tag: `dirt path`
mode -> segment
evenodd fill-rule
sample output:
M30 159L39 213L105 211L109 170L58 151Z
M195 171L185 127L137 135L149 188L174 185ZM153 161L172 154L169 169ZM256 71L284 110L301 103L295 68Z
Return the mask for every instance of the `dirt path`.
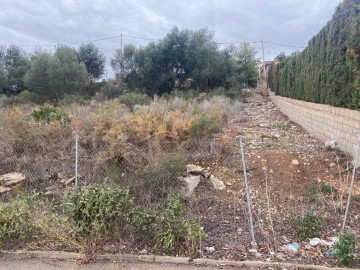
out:
M192 206L208 233L204 246L213 246L216 251L212 254L204 253L204 256L220 259L258 259L278 261L293 261L320 264L337 264L335 259L324 254L332 248L328 246L310 247L308 240L299 238L292 225L292 216L300 216L311 210L321 219L321 239L337 236L340 231L351 173L351 159L342 153L325 149L324 144L283 115L270 100L266 93L259 91L247 91L246 96L247 103L244 104L242 121L231 125L219 135L217 142L221 147L218 160L203 160L201 165L210 166L215 175L226 183L227 187L225 191L209 191L207 184L200 186ZM258 244L257 250L251 250L243 183L243 173L239 152L239 136L245 140L245 153L252 201L256 240ZM350 211L349 226L360 236L360 185L357 181ZM297 254L288 254L282 250L283 246L293 241L301 245Z
M129 270L200 270L223 269L234 269L234 267L227 267L223 266L215 267L210 266L206 267L200 266L168 264L148 263L140 263L106 262L100 262L82 265L78 265L77 262L63 260L43 259L36 259L16 260L1 258L0 261L0 270L69 270L81 269L94 270L99 270L97 269L106 270L124 269ZM241 269L247 270L276 269L270 267L241 267Z

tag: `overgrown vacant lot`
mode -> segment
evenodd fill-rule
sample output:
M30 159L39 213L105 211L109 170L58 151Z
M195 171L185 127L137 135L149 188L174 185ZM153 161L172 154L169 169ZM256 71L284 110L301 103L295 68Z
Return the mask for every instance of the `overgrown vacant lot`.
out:
M289 260L320 264L338 264L337 257L325 253L336 248L323 244L311 246L308 239L316 237L329 241L340 233L352 166L351 159L342 153L326 150L322 143L283 116L262 92L246 91L245 103L218 96L202 95L191 99L177 98L149 100L145 97L137 97L138 105L126 98L101 103L93 102L84 106L76 105L66 106L53 111L29 105L1 108L0 174L15 171L25 173L26 180L1 196L0 221L0 242L4 248L59 249L76 250L92 254L96 252L142 252L176 254L230 259ZM184 199L176 195L187 174L186 164L198 165L225 184L224 189L216 190L207 176L203 176L191 196ZM251 248L239 144L240 136L244 139L257 245L256 251ZM348 225L359 239L360 212L360 187L357 180L349 214ZM79 135L79 189L72 188L73 182L63 183L74 175L75 134ZM297 243L300 247L297 253L287 252L283 247L290 243ZM36 188L36 194L23 194Z

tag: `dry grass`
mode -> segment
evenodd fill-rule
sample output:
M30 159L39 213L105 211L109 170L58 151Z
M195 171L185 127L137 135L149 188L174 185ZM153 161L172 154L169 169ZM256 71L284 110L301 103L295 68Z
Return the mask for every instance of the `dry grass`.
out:
M73 176L75 152L75 134L79 135L79 170L83 183L102 182L106 177L119 184L129 183L142 171L148 167L150 171L160 166L158 157L181 153L186 156L210 151L213 134L231 122L238 121L241 115L240 111L241 103L224 97L216 96L208 99L204 98L187 100L180 98L168 100L156 97L148 105L137 105L130 109L116 100L100 102L92 101L87 106L82 106L73 104L62 108L70 117L71 123L65 124L54 120L49 123L35 122L31 115L32 111L40 107L29 104L10 107L0 107L0 174L15 171L24 172L28 177L27 187L43 189L50 185L49 180L52 176L60 174L64 179ZM207 118L205 122L201 119L205 114ZM199 134L196 138L191 134Z

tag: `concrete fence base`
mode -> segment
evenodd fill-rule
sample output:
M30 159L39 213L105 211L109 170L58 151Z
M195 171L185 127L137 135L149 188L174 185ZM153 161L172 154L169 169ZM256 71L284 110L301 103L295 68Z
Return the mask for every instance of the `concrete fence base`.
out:
M355 156L357 147L357 135L360 131L360 112L353 110L335 107L328 105L314 103L297 100L275 95L273 92L270 92L270 97L274 104L279 108L281 112L288 116L290 120L300 125L311 134L323 141L336 140L339 149L349 154L353 157Z

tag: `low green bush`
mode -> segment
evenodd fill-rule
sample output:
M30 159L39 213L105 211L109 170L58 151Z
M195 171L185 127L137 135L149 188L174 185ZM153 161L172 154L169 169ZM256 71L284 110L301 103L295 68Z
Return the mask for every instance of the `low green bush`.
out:
M312 238L316 237L320 237L321 233L321 220L317 217L315 213L311 211L309 211L302 217L296 216L293 214L290 215L290 221L292 225L292 226L296 231L299 236L304 239Z
M75 188L68 193L65 193L63 205L65 214L74 221L77 232L83 235L88 235L94 231L105 233L111 228L111 224L116 221L121 224L130 223L131 216L135 208L134 201L130 198L128 190L123 190L119 188L115 188L105 184L93 184L86 187L80 188Z
M224 96L228 98L233 99L242 100L243 98L240 88L233 87L228 89L227 89L223 87L219 87L212 90L208 93L207 97L220 96Z
M61 106L68 106L72 104L85 105L89 104L89 98L83 95L75 94L71 95L65 95L63 99L59 101L58 105Z
M185 205L181 196L176 194L171 194L167 196L165 206L158 205L153 208L147 208L138 212L134 217L133 222L138 231L147 236L148 240L153 241L156 249L169 254L175 251L185 250L190 254L195 251L202 239L206 236L205 233L198 223L193 220L186 217L186 210Z
M26 194L22 196L5 203L0 203L0 246L6 241L10 239L22 239L30 237L34 229L31 222L29 222L31 214L31 208L35 203L36 196L35 192L30 194Z
M340 265L348 266L352 265L355 257L355 253L354 253L356 246L356 235L350 230L348 230L340 234L339 241L335 246L336 254L336 256L338 260Z
M71 121L67 113L56 108L50 107L42 107L38 110L34 110L32 113L32 116L36 122L41 122L49 124L50 122L57 121L61 123L62 124L70 124Z
M171 253L175 250L180 250L185 248L188 252L193 252L201 240L205 237L205 233L198 223L185 217L185 206L180 196L172 194L167 197L167 203L166 208L161 211L157 217L155 231L155 238L156 242L155 247L160 250L167 253Z
M133 92L127 92L129 93L125 93L119 96L119 102L127 106L131 109L136 105L144 105L149 104L151 100L149 96L145 94Z
M202 112L195 119L191 124L189 128L190 137L193 138L197 139L206 138L204 139L210 138L217 132L220 130L220 123L219 123L217 118L208 113Z

